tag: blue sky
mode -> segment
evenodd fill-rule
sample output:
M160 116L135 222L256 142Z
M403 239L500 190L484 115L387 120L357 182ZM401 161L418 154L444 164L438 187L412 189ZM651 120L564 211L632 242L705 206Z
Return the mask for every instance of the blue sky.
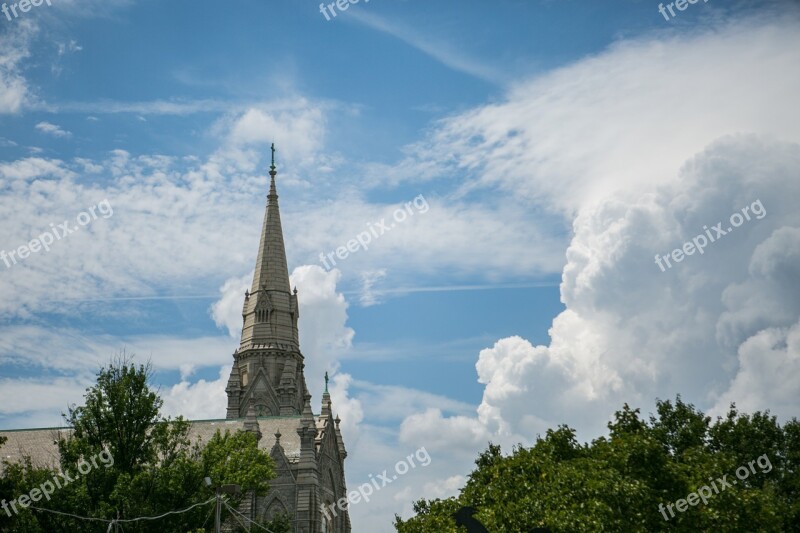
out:
M306 376L317 411L324 371L333 373L334 408L343 418L351 486L425 445L434 461L353 510L357 530L386 531L394 513L409 514L414 498L453 495L486 443L528 443L549 427L568 422L585 440L602 433L606 420L625 402L650 410L656 397L683 396L715 415L733 401L747 410L768 408L783 418L796 414L800 397L798 275L800 220L791 199L798 192L800 19L794 1L697 2L667 22L652 1L362 1L328 21L314 2L55 0L9 20L0 14L0 251L13 251L51 227L105 202L114 210L43 250L0 270L0 429L58 425L65 405L79 401L98 366L123 349L153 363L168 413L197 418L224 417L224 385L241 324L242 296L252 277L267 186L270 142L277 143L278 188L290 270L301 300L301 344L307 360ZM758 199L768 215L749 221L706 250L661 273L653 260ZM328 272L318 256L334 250L416 198L414 213Z

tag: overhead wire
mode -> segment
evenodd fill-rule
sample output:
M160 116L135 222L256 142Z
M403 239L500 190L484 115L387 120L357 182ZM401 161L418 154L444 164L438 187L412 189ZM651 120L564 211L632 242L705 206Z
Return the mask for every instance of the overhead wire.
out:
M269 529L261 524L254 521L245 516L244 514L230 506L227 502L223 500L223 505L230 511L235 515L238 515L244 519L248 522L270 533L275 533Z
M115 531L124 523L131 523L141 521L153 521L162 519L173 515L182 514L215 501L216 497L203 502L197 503L183 509L167 512L157 516L153 516L139 517L127 519L105 519L101 518L80 516L81 515L32 506L27 507L33 510L72 518L80 520L107 523L109 526L107 532Z

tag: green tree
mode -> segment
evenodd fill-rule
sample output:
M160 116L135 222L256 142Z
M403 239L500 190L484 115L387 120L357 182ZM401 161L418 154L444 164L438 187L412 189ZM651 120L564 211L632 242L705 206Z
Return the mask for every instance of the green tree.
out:
M256 436L249 432L217 433L206 443L190 443L190 423L180 417L174 420L161 416L162 400L150 386L151 370L149 365L135 365L124 355L99 371L96 383L86 391L84 405L70 408L64 419L73 429L70 436L58 442L61 470L75 480L56 491L44 507L51 510L104 520L159 516L167 512L184 509L212 498L215 492L203 482L205 477L210 477L214 485L239 484L246 493L267 494L268 480L274 477L273 463L268 453L258 448ZM26 510L9 521L8 531L41 532L107 531L107 523L82 521L63 515ZM176 515L171 515L158 520L123 523L124 531L148 532L201 530L208 525L213 503ZM53 471L35 467L29 461L9 466L2 479L14 495L24 494L55 475ZM229 501L234 508L244 496L238 496Z
M491 532L526 532L544 526L554 532L749 531L800 531L798 494L800 487L800 423L793 419L781 427L770 413L739 414L733 405L727 416L714 421L678 396L674 402L657 400L656 413L643 420L638 409L624 405L608 425L609 434L581 446L572 429L564 425L549 431L529 448L517 445L509 456L503 456L499 446L491 444L476 460L476 467L457 497L441 500L420 500L414 504L415 516L407 520L395 516L395 528L399 533L456 532L452 514L462 506L477 508L476 516ZM665 519L658 506L672 504L725 475L734 480L736 469L766 455L772 464L772 470L761 469L698 504Z
M71 438L60 442L60 451L67 462L72 463L80 456L97 454L106 448L114 458L115 470L121 473L134 474L158 460L159 452L174 453L185 441L188 426L180 421L175 424L158 424L169 420L161 418L159 413L163 403L157 393L150 389L149 383L152 373L150 366L141 365L137 368L125 355L99 372L96 384L85 392L85 405L70 408L64 417L66 422L73 430Z

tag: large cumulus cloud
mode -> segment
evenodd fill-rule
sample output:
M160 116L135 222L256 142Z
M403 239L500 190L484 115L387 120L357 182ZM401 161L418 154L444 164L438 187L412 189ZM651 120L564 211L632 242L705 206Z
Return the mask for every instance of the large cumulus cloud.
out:
M447 152L451 167L472 172L478 178L463 187L464 194L483 189L508 190L535 206L570 218L573 230L562 273L561 298L567 309L552 320L549 344L538 346L518 336L501 339L480 353L476 365L478 380L485 385L483 399L473 416L447 416L433 409L407 416L399 437L404 442L431 442L435 448L475 450L489 439L506 445L529 441L555 424L570 423L586 439L603 432L610 416L626 402L649 409L656 397L668 398L678 394L717 415L732 402L748 410L769 408L783 419L799 413L800 388L797 384L798 264L798 231L800 219L794 200L800 191L800 127L791 93L800 90L800 77L790 71L800 49L796 8L787 8L779 18L765 14L722 24L711 32L673 33L623 41L603 53L518 85L504 100L446 119L414 156L423 160ZM707 247L662 272L654 262L721 221L727 230L730 215L757 201L765 207L766 217L747 221Z

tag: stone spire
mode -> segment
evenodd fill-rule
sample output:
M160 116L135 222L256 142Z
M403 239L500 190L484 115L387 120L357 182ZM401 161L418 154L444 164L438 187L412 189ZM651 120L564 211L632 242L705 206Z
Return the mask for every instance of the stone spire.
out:
M237 365L234 364L226 387L226 393L228 397L228 403L226 415L226 418L239 418L240 412L240 406L239 402L240 398L241 384ZM233 357L237 357L235 353Z
M322 407L321 412L322 418L326 420L332 416L332 403L329 391L328 390L328 385L329 379L328 372L325 372L325 387L322 398Z
M347 452L344 443L340 428L341 418L337 415L335 422L335 429L338 449L343 459L347 457Z
M270 184L266 211L262 228L260 243L251 293L255 293L264 286L268 289L290 293L290 288L284 241L279 210L276 186L275 148L273 143L272 148L272 161L269 172L270 178Z
M299 349L299 340L297 328L298 309L296 292L291 292L276 186L275 148L273 143L272 148L272 163L270 167L270 185L251 290L245 296L243 311L244 322L240 350L247 349L257 345L262 346L271 345Z
M244 431L251 432L256 435L257 441L261 439L262 435L254 407L251 404L248 409L247 413L243 427Z
M283 453L283 449L282 445L280 441L282 435L279 430L274 434L275 438L275 442L271 450L271 454L274 458L276 454Z
M297 531L315 532L321 529L320 523L321 517L319 513L321 506L319 465L317 455L317 441L318 433L315 418L312 413L311 406L311 395L307 393L304 397L304 406L297 432L300 438L300 456L295 470L298 493L295 510L297 519L304 523L308 523L310 527L303 529L298 528Z

